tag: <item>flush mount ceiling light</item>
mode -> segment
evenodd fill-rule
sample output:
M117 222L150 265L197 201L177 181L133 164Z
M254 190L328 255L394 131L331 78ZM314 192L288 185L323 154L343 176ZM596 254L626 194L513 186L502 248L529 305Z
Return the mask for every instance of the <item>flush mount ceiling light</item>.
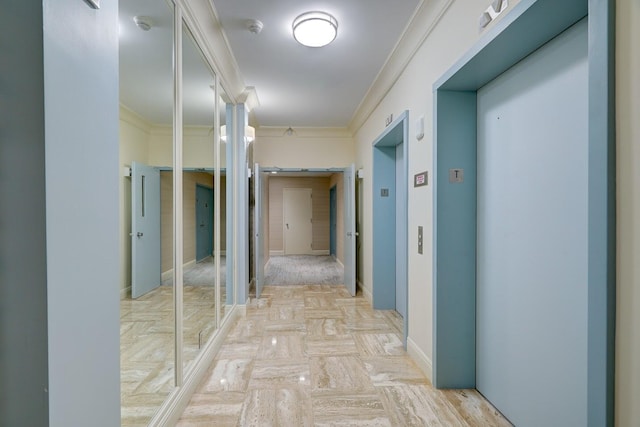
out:
M301 14L293 21L293 34L296 41L305 46L312 47L320 47L330 44L336 37L338 24L336 19L328 13L322 12L314 11Z

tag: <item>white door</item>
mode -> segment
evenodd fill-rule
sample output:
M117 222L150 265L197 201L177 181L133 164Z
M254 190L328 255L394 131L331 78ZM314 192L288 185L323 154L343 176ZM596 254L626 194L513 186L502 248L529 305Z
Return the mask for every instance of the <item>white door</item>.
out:
M286 255L305 254L312 254L312 190L309 188L285 188L283 191L283 202L284 220L283 224L284 242L284 250Z
M131 193L132 199L131 208L132 212L132 228L131 232L132 246L132 299L143 295L159 286L161 282L160 223L160 174L158 169L133 161L131 181L132 189Z
M356 296L356 241L355 210L355 167L353 164L344 170L344 233L344 285L348 289L352 296Z
M256 297L259 298L263 287L264 279L264 268L265 264L264 249L264 240L263 207L263 199L262 195L263 187L263 177L260 171L259 163L258 165L256 162L254 172L254 253L256 289Z

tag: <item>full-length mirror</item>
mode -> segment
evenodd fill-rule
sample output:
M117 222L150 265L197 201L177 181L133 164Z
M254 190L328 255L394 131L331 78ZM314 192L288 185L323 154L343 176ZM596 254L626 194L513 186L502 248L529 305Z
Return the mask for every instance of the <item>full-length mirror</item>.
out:
M173 60L174 42L174 5L170 2L153 0L120 1L120 139L119 143L121 172L120 184L121 298L121 422L123 426L147 424L175 387L175 329L173 267L173 229L170 216L173 208L173 181L165 178L173 166L174 74Z
M218 300L220 301L220 319L224 320L234 302L234 296L233 277L230 269L226 267L232 264L232 236L233 219L232 208L233 182L232 178L233 168L233 151L230 147L232 139L233 115L233 106L223 88L221 86L218 95L219 134L220 148L219 152L220 166L219 192L220 196L220 291Z
M183 23L182 45L183 71L182 89L183 109L183 258L183 354L184 370L187 375L194 361L208 341L217 327L216 278L214 252L214 227L216 212L214 201L214 188L216 156L215 150L216 94L216 82L214 74L206 62L188 27Z

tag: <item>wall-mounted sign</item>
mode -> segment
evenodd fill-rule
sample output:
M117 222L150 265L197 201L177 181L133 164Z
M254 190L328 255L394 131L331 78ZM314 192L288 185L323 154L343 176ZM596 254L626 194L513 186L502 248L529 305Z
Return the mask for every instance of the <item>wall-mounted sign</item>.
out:
M88 5L94 9L99 9L100 7L100 0L84 0Z
M426 171L421 173L414 175L414 187L417 187L424 186L428 185L428 172Z
M449 169L449 182L452 183L463 183L464 181L464 170L462 169Z

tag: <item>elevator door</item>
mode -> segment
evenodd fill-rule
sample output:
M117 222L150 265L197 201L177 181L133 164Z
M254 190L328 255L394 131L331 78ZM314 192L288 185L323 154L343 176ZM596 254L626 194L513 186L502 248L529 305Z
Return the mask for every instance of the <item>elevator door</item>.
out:
M584 19L478 91L477 278L477 379L477 389L517 426L585 426L587 411L587 242L588 92L587 23Z

